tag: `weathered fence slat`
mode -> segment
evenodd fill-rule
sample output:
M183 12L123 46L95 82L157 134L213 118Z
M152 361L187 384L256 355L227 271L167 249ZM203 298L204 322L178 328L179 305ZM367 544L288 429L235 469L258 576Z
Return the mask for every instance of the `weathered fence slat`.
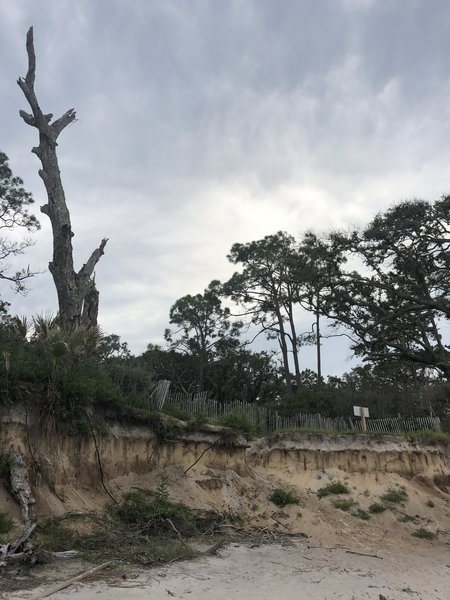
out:
M160 382L156 391L150 401L151 407L156 410L160 410L164 407L177 409L192 415L203 414L210 420L214 420L222 416L233 413L243 414L254 424L257 431L261 433L269 433L282 429L305 429L330 431L339 433L351 429L357 432L362 430L360 419L337 417L324 417L319 414L305 414L301 413L288 417L282 416L275 410L271 410L253 403L237 400L224 404L210 398L208 392L186 394L179 392L173 393L169 391L170 382ZM373 419L366 419L367 432L372 433L407 433L422 430L440 431L441 427L439 417L400 417Z

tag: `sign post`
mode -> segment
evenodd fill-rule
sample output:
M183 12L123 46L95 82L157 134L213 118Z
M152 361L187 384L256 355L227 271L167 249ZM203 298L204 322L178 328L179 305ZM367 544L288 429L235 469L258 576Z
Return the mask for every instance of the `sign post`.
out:
M354 415L361 418L361 422L362 430L363 432L367 432L366 422L366 418L370 417L369 416L369 409L366 407L357 406L353 406Z

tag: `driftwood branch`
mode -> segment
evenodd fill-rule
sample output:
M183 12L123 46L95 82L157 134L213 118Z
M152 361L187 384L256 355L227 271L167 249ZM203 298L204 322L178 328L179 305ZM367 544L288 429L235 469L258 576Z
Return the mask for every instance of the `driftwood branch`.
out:
M9 454L9 466L11 490L19 505L22 513L23 520L27 523L33 520L35 511L34 508L35 501L31 489L28 476L28 467L24 461L22 456L19 451L14 451Z
M56 585L51 588L45 592L34 597L32 600L41 600L75 583L84 579L91 575L104 569L110 565L110 562L107 562L92 568L62 583Z
M27 525L23 533L15 540L7 544L0 546L0 567L6 566L12 563L25 562L32 564L37 561L37 548L35 542L32 541L32 537L37 524L33 523Z

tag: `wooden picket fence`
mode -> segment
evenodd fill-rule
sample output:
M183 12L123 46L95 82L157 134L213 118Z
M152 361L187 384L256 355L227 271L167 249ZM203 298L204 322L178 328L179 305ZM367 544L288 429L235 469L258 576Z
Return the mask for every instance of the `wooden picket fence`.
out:
M439 417L426 416L424 417L400 417L394 418L366 419L366 427L368 432L373 433L408 433L416 431L428 430L437 431L441 431L441 425ZM352 428L358 431L362 430L361 419L350 419Z
M289 417L282 416L275 410L271 410L259 405L238 400L225 404L220 403L216 400L210 398L208 392L189 394L167 392L163 408L179 410L191 415L204 414L211 421L228 414L236 414L245 415L254 425L256 432L263 434L270 433L283 429L306 429L336 432L342 432L352 430L357 432L362 430L360 418L324 417L319 414L299 414ZM374 419L366 419L367 431L371 433L405 433L423 430L440 431L441 427L439 417L405 417ZM161 400L151 399L152 408L161 410Z

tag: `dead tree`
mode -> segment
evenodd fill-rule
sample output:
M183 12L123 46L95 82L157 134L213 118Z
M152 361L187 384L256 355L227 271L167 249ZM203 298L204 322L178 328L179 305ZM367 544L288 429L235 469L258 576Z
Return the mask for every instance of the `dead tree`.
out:
M34 89L36 60L33 39L33 27L27 33L26 47L28 56L28 69L25 79L19 78L17 82L24 94L32 110L32 114L21 110L19 114L27 124L37 128L39 132L39 146L32 148L32 152L38 156L42 164L39 174L43 181L48 195L48 203L41 207L41 211L50 218L53 234L53 260L48 264L56 287L59 306L59 316L62 327L69 330L80 325L88 326L97 326L98 306L98 292L95 285L94 269L103 253L108 239L104 239L77 273L74 268L72 241L73 234L71 226L70 214L67 206L59 168L56 150L58 137L63 130L76 119L75 109L69 110L59 118L51 123L54 114L44 114L39 106Z

